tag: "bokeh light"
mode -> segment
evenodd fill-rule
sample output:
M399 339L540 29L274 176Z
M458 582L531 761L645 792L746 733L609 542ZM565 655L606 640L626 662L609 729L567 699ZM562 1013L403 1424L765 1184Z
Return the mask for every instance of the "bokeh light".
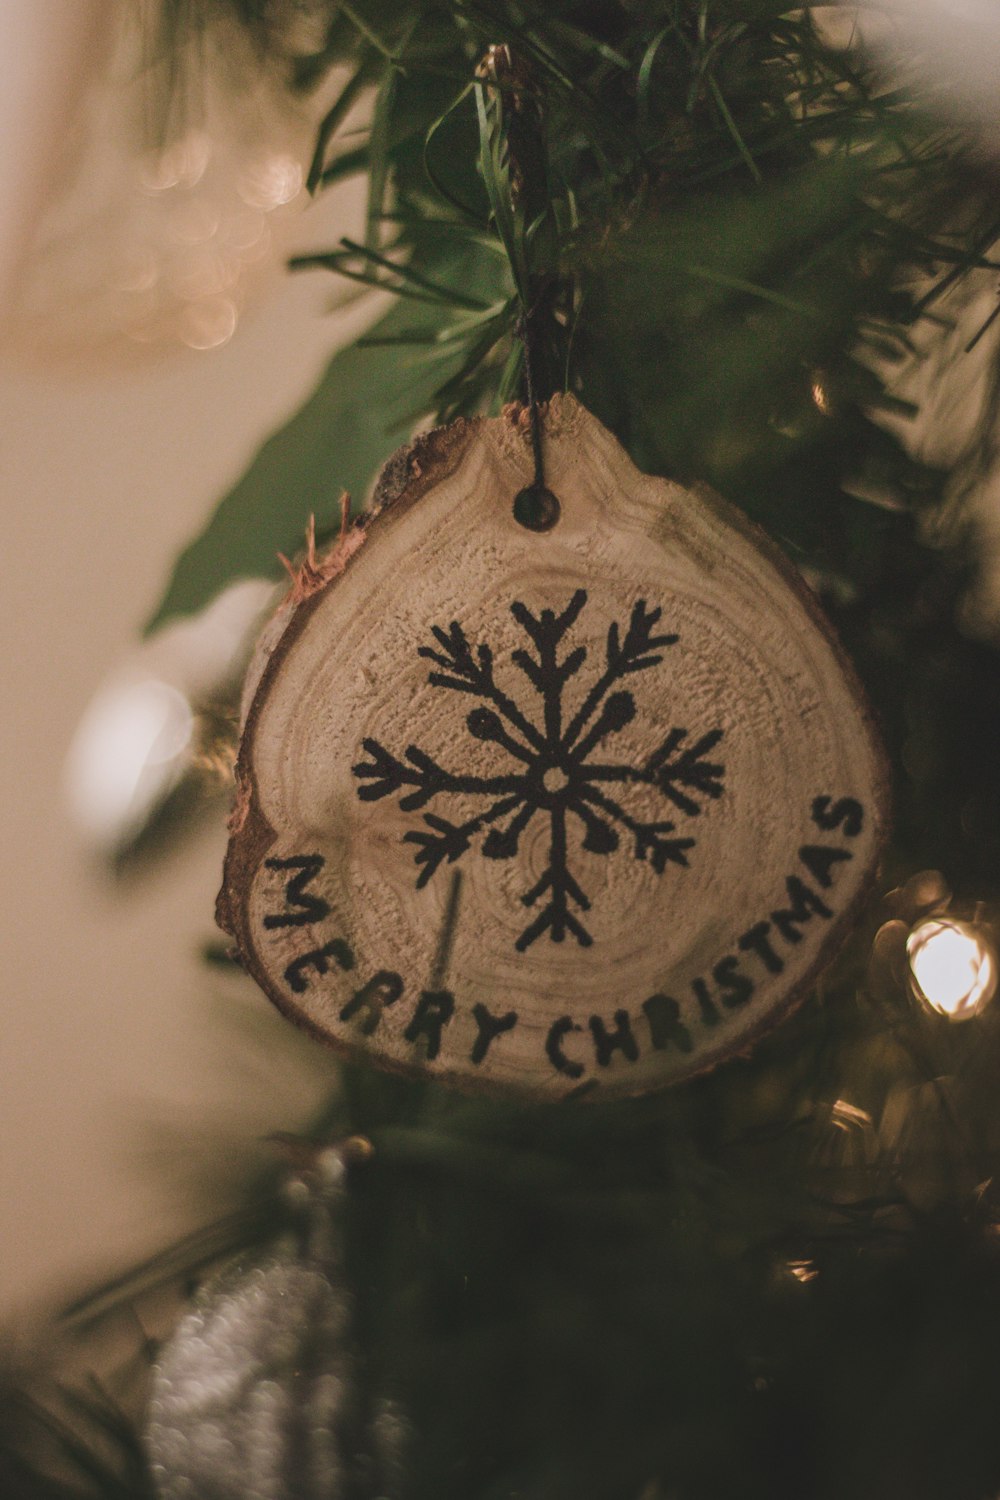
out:
M955 1021L967 1020L978 1014L993 996L997 985L997 956L992 944L982 931L973 925L949 918L939 917L923 921L911 931L906 944L912 987L917 997L932 1010Z
M298 196L303 187L304 175L301 163L288 153L266 154L248 165L241 174L238 185L239 195L249 206L263 210L270 211L289 203Z
M111 850L125 845L182 775L188 762L194 721L190 703L180 691L159 679L113 682L95 696L77 730L67 758L66 785L71 812L77 824L98 848Z

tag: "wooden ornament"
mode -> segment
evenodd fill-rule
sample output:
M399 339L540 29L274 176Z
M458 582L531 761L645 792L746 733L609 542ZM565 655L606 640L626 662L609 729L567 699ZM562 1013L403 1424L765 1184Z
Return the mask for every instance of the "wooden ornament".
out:
M717 496L639 474L615 439L570 396L551 401L544 417L545 482L558 503L548 511L516 499L532 482L526 412L457 423L429 434L394 464L390 499L320 565L308 565L258 655L238 766L238 796L218 913L250 972L283 1012L341 1050L394 1070L537 1097L637 1095L708 1068L747 1047L801 999L843 939L874 874L887 823L885 763L858 683L809 590L775 546Z

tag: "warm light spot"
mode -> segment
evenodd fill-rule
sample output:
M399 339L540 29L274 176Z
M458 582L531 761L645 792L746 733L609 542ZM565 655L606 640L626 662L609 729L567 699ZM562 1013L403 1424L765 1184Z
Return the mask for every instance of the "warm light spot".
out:
M837 1141L834 1160L840 1165L861 1164L873 1158L876 1146L874 1125L871 1115L865 1110L840 1097L830 1108L830 1127L835 1134L830 1139Z
M206 171L211 153L211 147L208 135L203 132L192 132L180 140L152 155L146 160L140 175L141 186L147 192L153 194L164 192L174 188L191 188L199 182Z
M822 381L817 379L812 382L811 389L812 400L817 409L824 415L828 416L832 414L832 404L828 389Z
M270 238L270 233L266 216L263 212L248 207L244 207L228 215L221 229L226 244L244 258L257 251L263 242L266 251Z
M169 230L170 236L175 243L183 245L200 245L213 238L219 229L221 215L218 206L207 199L196 199L179 204L170 217Z
M236 744L219 738L200 748L193 758L193 766L207 777L227 787L233 785L237 751Z
M988 939L972 925L946 918L925 920L912 930L907 940L912 986L918 998L933 1010L954 1020L965 1020L977 1014L993 996L997 981L996 953Z
M865 1110L842 1099L838 1099L831 1108L831 1120L835 1128L848 1132L855 1130L866 1131L872 1128L873 1122L870 1114Z
M125 312L122 319L122 327L124 334L135 343L150 345L162 342L165 336L165 326L162 318L136 318Z
M794 1260L787 1263L787 1269L791 1276L801 1284L807 1284L815 1279L819 1274L818 1269L812 1260Z
M132 326L150 322L159 311L160 297L156 289L150 288L121 294L116 300L123 323Z
M188 299L197 299L216 296L230 289L239 278L241 269L235 257L227 257L208 247L198 247L180 253L169 268L166 279L171 290L179 296Z
M175 688L155 678L115 683L94 696L71 745L66 768L67 794L78 825L100 844L113 847L125 842L143 824L149 812L175 784L185 763L193 729L193 715L187 699Z
M178 320L178 334L182 342L193 349L206 350L221 346L231 338L235 330L238 316L236 306L230 299L219 297L192 302L183 309Z
M241 175L238 185L239 196L250 206L268 211L288 203L298 195L303 185L303 166L292 156L285 154L277 154L266 157L247 167Z
M230 241L241 264L249 266L264 261L270 252L272 245L272 233L266 218L262 213L260 217L260 227L255 237L251 239L249 237L241 238L241 242Z
M109 283L114 291L138 293L148 291L154 287L159 275L159 265L156 256L151 249L142 249L134 252L111 278Z

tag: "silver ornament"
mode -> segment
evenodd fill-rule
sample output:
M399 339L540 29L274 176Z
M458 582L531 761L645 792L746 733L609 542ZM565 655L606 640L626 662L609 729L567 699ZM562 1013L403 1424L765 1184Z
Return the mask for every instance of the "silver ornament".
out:
M154 1370L145 1438L156 1492L164 1500L334 1500L346 1494L385 1494L388 1487L381 1457L397 1443L401 1424L384 1403L366 1427L361 1418L350 1335L351 1305L346 1286L336 1211L343 1192L343 1153L328 1150L318 1157L314 1171L290 1184L303 1212L306 1234L298 1246L278 1247L257 1261L236 1263L204 1288L161 1352Z

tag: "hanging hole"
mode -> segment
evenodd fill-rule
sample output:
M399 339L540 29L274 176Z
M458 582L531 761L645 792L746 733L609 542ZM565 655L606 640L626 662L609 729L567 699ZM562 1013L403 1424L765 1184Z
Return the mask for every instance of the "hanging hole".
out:
M539 485L531 485L521 490L515 497L512 508L515 520L522 526L532 531L543 532L550 530L556 525L560 517L561 509L559 501L549 489Z

